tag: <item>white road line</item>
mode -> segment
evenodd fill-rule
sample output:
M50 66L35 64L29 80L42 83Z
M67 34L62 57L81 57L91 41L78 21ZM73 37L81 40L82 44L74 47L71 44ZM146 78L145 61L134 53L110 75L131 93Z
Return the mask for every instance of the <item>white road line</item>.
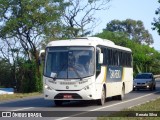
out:
M28 108L24 108L12 110L9 111L20 111L28 109L32 109L36 107L26 107Z
M132 99L128 100L118 103L106 106L97 108L92 110L86 111L88 112L83 112L76 114L66 117L63 117L55 120L61 120L68 119L68 118L77 116L83 114L88 113L92 111L96 111L99 110L110 107L114 106L125 103L139 99L140 99L147 96L160 92L160 91L156 91L158 92L154 92L143 96Z

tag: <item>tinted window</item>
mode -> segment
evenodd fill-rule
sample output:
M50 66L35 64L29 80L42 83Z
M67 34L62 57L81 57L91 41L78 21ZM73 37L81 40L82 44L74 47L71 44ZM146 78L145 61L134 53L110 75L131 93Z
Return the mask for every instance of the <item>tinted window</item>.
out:
M132 67L132 56L131 52L121 50L114 48L109 48L102 46L100 47L102 51L104 57L103 58L103 65L119 66L130 67Z
M136 79L151 79L152 77L152 75L150 74L140 74L136 76Z

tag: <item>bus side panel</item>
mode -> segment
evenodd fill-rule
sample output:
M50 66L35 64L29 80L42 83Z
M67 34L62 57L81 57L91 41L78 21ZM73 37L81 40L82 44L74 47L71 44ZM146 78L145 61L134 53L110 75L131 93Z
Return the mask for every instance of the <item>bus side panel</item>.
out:
M123 76L122 80L125 84L125 93L128 93L132 91L133 89L133 68L125 68L124 66L123 71Z
M121 66L107 66L107 76L106 80L107 90L107 97L116 96L116 95L120 95L122 90L122 81L123 71L123 67Z
M107 69L106 71L106 66L101 66L101 71L99 75L97 76L96 80L95 84L96 82L96 91L95 95L96 93L96 98L99 99L101 98L101 94L104 83L105 85L106 80L106 76L107 72L106 73ZM107 87L107 86L106 85L106 87Z
M121 94L122 86L122 82L108 82L110 83L106 83L107 87L107 97L109 97L119 95Z
M106 83L107 93L107 97L116 96L116 95L120 95L122 91L123 84L124 82L125 87L124 85L125 89L125 93L128 93L132 91L133 87L133 69L131 68L120 67L119 65L119 67L115 66L109 66L108 68L107 66L107 71L106 75L107 73Z

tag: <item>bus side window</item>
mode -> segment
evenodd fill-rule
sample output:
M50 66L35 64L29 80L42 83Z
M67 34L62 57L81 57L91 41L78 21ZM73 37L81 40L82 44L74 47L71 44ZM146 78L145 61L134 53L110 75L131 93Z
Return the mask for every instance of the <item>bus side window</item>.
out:
M96 55L96 77L100 74L101 70L101 65L98 61L99 57L99 52L97 50Z

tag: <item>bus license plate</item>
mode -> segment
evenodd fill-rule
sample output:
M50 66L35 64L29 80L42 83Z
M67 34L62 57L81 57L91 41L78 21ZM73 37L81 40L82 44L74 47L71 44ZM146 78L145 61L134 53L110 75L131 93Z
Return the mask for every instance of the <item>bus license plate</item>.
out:
M72 95L63 95L63 98L66 99L71 99L72 97Z

